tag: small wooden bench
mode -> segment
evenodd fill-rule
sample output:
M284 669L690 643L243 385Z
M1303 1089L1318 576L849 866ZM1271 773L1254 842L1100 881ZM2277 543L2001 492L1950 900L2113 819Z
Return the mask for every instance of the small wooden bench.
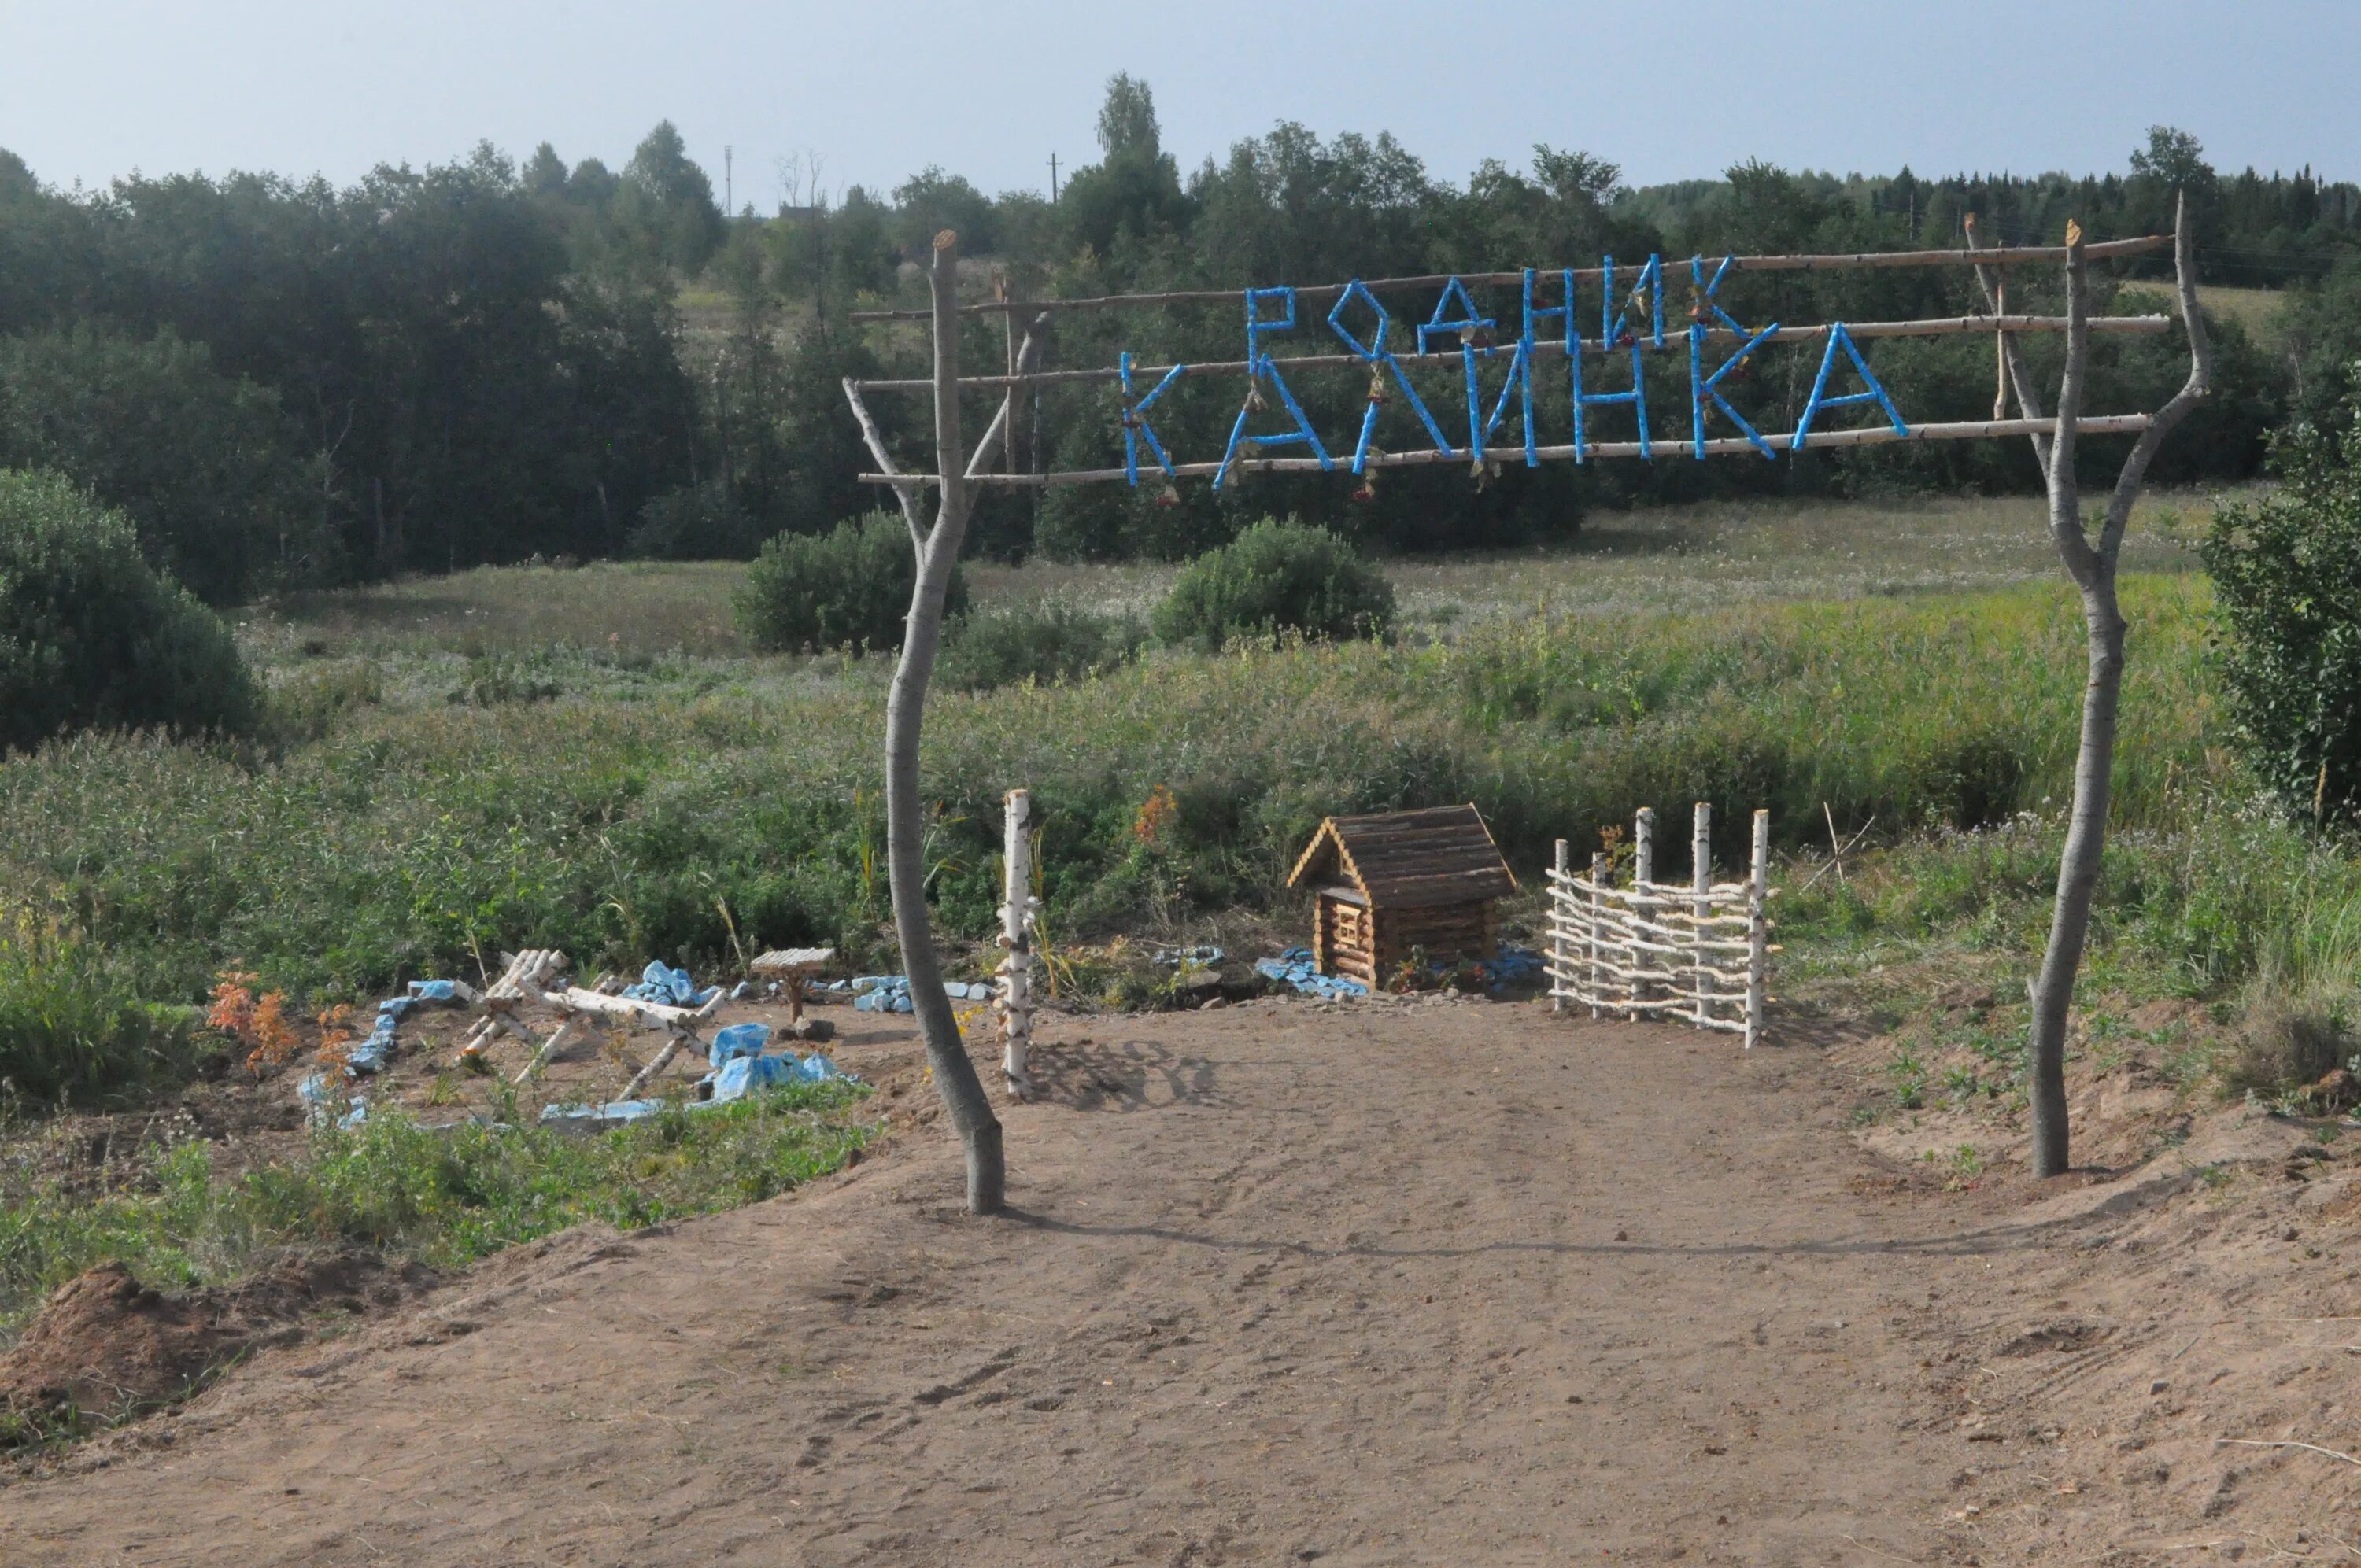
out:
M832 947L774 949L760 955L748 966L752 974L783 982L788 1001L791 1028L801 1025L807 981L822 970L835 963L837 950Z

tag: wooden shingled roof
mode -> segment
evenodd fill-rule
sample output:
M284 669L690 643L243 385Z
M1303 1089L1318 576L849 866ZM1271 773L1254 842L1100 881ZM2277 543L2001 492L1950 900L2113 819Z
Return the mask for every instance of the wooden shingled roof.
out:
M1299 860L1287 883L1291 889L1343 878L1367 897L1373 907L1411 907L1477 901L1509 895L1518 890L1516 883L1476 806L1472 804L1325 819Z

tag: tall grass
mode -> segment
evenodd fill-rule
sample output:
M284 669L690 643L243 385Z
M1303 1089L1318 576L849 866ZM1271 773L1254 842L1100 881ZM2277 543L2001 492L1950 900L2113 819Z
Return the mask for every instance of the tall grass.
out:
M1875 817L1883 833L1993 823L2067 796L2083 668L2079 619L2063 591L2026 587L1994 593L1752 607L1689 615L1483 621L1453 644L1307 646L1169 654L1062 685L938 695L929 711L926 776L939 806L929 868L942 921L953 934L982 935L993 917L999 795L1024 784L1044 814L1047 894L1069 930L1267 899L1321 814L1475 799L1516 861L1537 866L1555 836L1582 841L1645 804L1667 812L1711 799L1734 858L1749 810L1767 805L1783 844L1824 838L1823 803L1848 831ZM556 945L584 960L708 962L728 949L723 899L751 940L824 940L882 958L881 668L771 662L538 664L530 700L449 700L467 682L445 655L382 656L381 699L334 707L310 740L269 761L144 739L82 738L0 767L0 855L20 884L52 888L155 997L194 1001L221 968L253 969L271 986L333 1000L427 971L472 973L501 947ZM2118 773L2118 820L2165 828L2227 774L2203 661L2202 580L2160 576L2125 583L2134 641ZM1134 832L1140 805L1160 785L1180 802L1177 820L1149 840Z
M0 899L0 1102L94 1102L137 1090L182 1066L190 1053L190 1012L143 1003L122 968L78 928L52 913Z
M217 1177L207 1143L192 1140L160 1155L138 1185L94 1198L50 1187L0 1192L0 1336L5 1336L50 1288L101 1260L119 1260L153 1283L180 1286L232 1280L273 1253L364 1247L447 1269L587 1221L629 1230L760 1201L838 1168L873 1135L873 1126L842 1113L868 1091L841 1082L789 1086L724 1107L672 1107L649 1121L588 1136L480 1120L435 1130L392 1113L349 1131L320 1130L302 1158Z

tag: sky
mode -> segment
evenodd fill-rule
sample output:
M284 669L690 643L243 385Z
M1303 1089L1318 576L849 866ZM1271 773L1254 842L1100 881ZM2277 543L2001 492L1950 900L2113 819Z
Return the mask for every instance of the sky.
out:
M2194 131L2215 164L2361 178L2361 0L1845 0L1607 5L1586 0L1361 0L1356 4L1045 0L1024 5L915 0L0 0L0 141L53 185L98 187L124 174L264 170L349 183L377 163L449 162L486 138L521 159L545 138L570 162L593 156L619 167L651 125L670 117L722 192L725 147L734 148L734 199L767 213L783 198L780 160L796 157L832 194L857 181L881 191L930 164L964 175L987 192L1047 189L1053 153L1062 170L1094 159L1093 122L1107 76L1126 70L1152 85L1167 147L1186 169L1287 119L1322 134L1390 131L1438 177L1458 181L1488 156L1521 167L1537 141L1616 160L1632 184L1710 176L1748 157L1839 172L2119 170L2152 123Z

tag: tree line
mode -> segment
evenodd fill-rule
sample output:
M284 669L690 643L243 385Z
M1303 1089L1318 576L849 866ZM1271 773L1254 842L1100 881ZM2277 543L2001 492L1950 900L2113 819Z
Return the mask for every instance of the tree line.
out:
M0 151L0 466L60 469L135 520L149 557L217 604L276 590L555 555L749 556L777 533L823 532L878 501L856 481L869 462L841 400L842 377L920 371L921 332L848 321L853 310L923 301L917 263L939 228L958 230L975 291L1002 286L1027 296L1264 285L1730 253L1953 246L1971 210L1988 241L2054 240L2070 214L2093 239L2166 228L2174 191L2188 190L2209 280L2286 289L2282 330L2260 342L2222 319L2220 394L2174 441L2158 479L2240 479L2257 471L2268 431L2336 394L2333 367L2361 354L2361 190L2312 175L2218 174L2187 134L2159 127L2120 174L1839 178L1746 162L1714 180L1631 190L1606 159L1546 147L1447 181L1389 135L1323 137L1288 123L1185 173L1163 145L1148 86L1116 76L1098 116L1099 152L1059 192L990 195L935 167L888 191L803 192L774 215L725 214L673 126L658 125L620 170L543 146L520 164L486 145L452 165L381 168L348 189L272 175L129 177L95 194L56 191ZM1401 469L1367 487L1323 477L993 495L975 517L973 549L1083 557L1195 554L1267 513L1293 513L1380 548L1428 549L1564 538L1592 508L1718 496L2030 488L2036 477L2015 447L1963 443L1778 461ZM1958 315L1980 307L1963 269L1743 278L1720 297L1742 321ZM1052 366L1242 358L1243 321L1228 307L1066 315L1049 349ZM1988 339L1881 342L1874 367L1913 418L1975 417L1993 400ZM1043 397L1020 431L1020 456L1053 467L1118 464L1122 411L1111 389L1067 388ZM2094 407L2152 408L2177 378L2170 341L2110 338L2095 369ZM1160 404L1159 432L1197 456L1220 451L1243 389L1206 379ZM1729 389L1761 428L1788 428L1817 361L1785 349ZM1370 389L1333 373L1295 388L1323 432L1353 430ZM1646 370L1657 431L1688 433L1686 356L1661 355ZM922 400L878 400L889 438L922 444ZM2132 266L2100 303L2109 311L2161 309ZM968 364L994 365L1007 350L994 319L972 324ZM1554 431L1572 416L1560 378L1543 377L1538 415ZM2013 310L2056 310L2051 280L2027 271ZM1667 261L1669 325L1686 324L1687 269ZM1417 439L1399 398L1383 411L1380 444ZM1330 352L1328 328L1309 312L1291 343ZM1477 299L1514 333L1513 290ZM1603 411L1594 439L1631 434ZM1447 378L1424 394L1440 409L1455 395Z

